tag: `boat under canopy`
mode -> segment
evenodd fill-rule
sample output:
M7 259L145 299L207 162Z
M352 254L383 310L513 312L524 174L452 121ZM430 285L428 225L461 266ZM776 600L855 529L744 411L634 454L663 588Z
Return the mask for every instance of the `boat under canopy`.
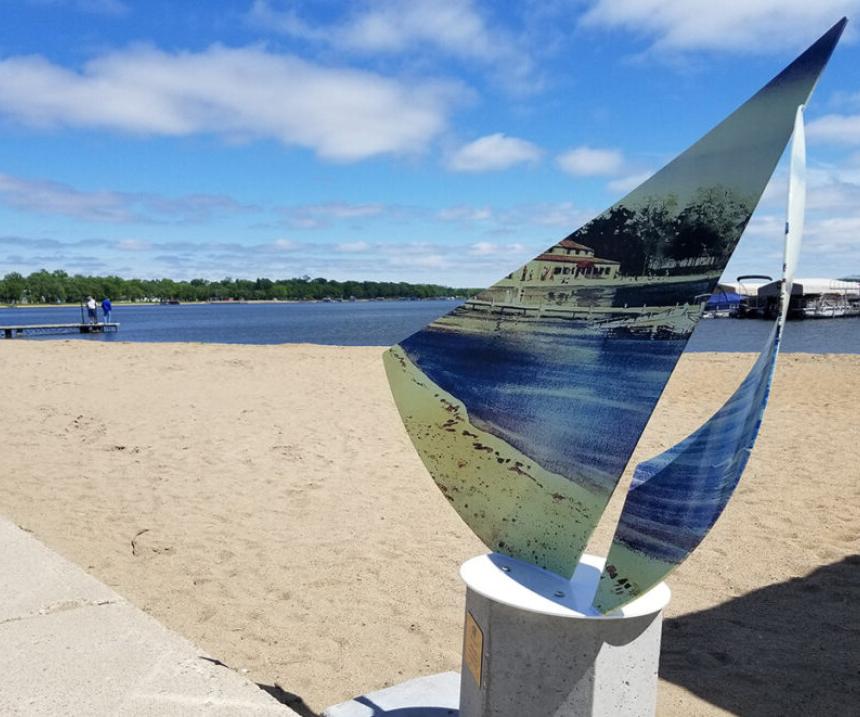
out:
M788 315L792 318L832 318L848 316L860 316L860 281L849 281L825 278L799 278L793 282ZM759 303L767 307L775 306L778 300L780 289L780 281L774 281L758 288Z

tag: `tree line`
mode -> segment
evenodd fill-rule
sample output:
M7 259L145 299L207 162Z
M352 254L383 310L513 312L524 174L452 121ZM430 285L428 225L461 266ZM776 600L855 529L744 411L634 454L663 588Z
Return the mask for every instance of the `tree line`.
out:
M6 274L0 281L0 301L8 304L29 303L76 303L90 296L97 298L109 297L114 301L143 301L176 300L187 302L217 300L285 300L426 298L455 296L462 297L474 295L478 289L455 288L432 284L414 284L402 282L338 281L306 277L273 280L264 278L253 280L226 278L220 281L197 279L189 281L176 281L169 279L127 279L116 276L96 276L70 275L61 270L53 271L42 270L25 276L16 272Z
M734 190L719 185L699 189L685 206L679 206L677 197L670 195L647 198L641 205L630 207L618 204L596 218L568 237L595 250L596 256L619 261L622 275L683 274L696 273L697 269L723 266L732 252L750 217L755 203L738 195Z

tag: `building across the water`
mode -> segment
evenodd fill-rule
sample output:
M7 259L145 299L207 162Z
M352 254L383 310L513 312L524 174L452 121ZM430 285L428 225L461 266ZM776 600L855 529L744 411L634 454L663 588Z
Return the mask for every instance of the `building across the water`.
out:
M433 325L442 330L483 332L498 330L498 321L505 320L525 326L532 322L563 322L568 330L578 324L581 331L586 323L592 332L665 337L688 336L698 318L704 301L690 301L689 296L699 296L702 289L709 290L718 277L713 272L691 275L666 274L658 276L622 273L621 261L597 256L593 248L566 238L466 302L454 312L437 320Z
M576 290L589 286L607 286L620 280L620 262L597 257L592 248L566 238L477 296L479 301L527 306L542 305L548 302L562 304L572 300Z
M666 309L690 302L687 297L698 287L708 292L718 277L713 273L683 274L668 272L659 275L624 274L621 261L597 256L593 248L566 238L465 303L467 309L514 314L536 310L542 315L578 317L585 311L600 310L621 314L637 311L652 311L658 307Z
M523 266L520 271L508 275L508 279L528 283L536 281L555 283L561 285L570 283L573 279L613 279L618 275L620 263L613 260L596 257L593 249L569 239L565 239Z

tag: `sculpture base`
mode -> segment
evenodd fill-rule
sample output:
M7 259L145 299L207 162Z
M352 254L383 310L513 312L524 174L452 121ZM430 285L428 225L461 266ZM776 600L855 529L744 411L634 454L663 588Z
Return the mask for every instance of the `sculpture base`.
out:
M590 606L604 561L594 556L584 555L571 581L508 556L489 554L465 562L460 571L467 588L462 675L451 672L415 679L326 709L321 717L376 717L389 714L401 717L568 717L587 715L594 717L649 717L655 713L662 615L671 593L663 583L623 608L604 617Z
M508 556L493 554L468 560L460 570L467 589L459 717L520 717L524 715L564 717L576 715L611 716L649 716L655 713L662 617L662 610L670 599L670 590L662 583L624 608L604 616L590 606L604 562L598 557L584 555L571 581Z

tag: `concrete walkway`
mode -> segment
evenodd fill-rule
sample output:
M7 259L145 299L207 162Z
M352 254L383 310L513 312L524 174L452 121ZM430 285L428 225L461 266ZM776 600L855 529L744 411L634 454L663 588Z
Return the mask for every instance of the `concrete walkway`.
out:
M216 716L240 715L286 717L297 715L250 681L211 660L187 640L170 631L105 586L13 524L0 517L0 714L32 717L40 715L137 716Z

